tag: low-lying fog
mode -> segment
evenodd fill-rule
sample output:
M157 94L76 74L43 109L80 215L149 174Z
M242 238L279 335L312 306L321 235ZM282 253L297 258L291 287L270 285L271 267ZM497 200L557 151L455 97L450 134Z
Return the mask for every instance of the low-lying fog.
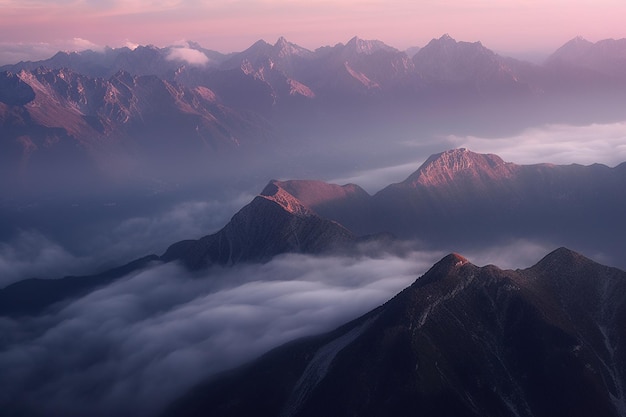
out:
M0 319L0 387L0 407L7 411L70 416L155 415L167 404L202 379L256 357L271 348L298 337L328 331L382 304L411 283L445 254L439 252L415 251L404 248L402 257L388 251L369 247L367 253L377 252L379 256L358 255L350 257L328 256L282 255L265 264L210 269L199 275L188 273L175 264L160 265L132 274L48 314L28 319ZM495 252L476 253L470 260L478 264L494 261L504 266L532 265L552 248L526 242L513 242L493 256Z

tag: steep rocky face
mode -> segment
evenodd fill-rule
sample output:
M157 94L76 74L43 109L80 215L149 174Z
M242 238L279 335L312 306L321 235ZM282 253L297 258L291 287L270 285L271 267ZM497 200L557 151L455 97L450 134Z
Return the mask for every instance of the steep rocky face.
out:
M493 266L477 267L461 256L453 254L445 257L412 285L381 307L329 334L291 343L271 352L252 364L199 386L171 407L167 415L193 415L237 416L252 410L259 416L302 416L325 415L395 416L412 414L470 416L620 416L625 411L624 332L626 321L626 272L600 265L564 248L550 254L534 267L525 270L507 271ZM571 287L566 296L561 292L565 286ZM589 300L587 289L593 291Z
M35 98L35 91L16 74L9 72L4 72L0 74L0 103L8 105L22 105L26 104Z
M484 186L494 181L501 181L510 178L515 174L516 166L511 163L505 163L499 156L491 154L480 154L474 153L464 148L459 148L433 155L427 159L419 169L402 182L403 187L442 187L457 183L459 188L463 188L469 183L473 183L478 187L480 182Z
M352 233L339 224L322 218L280 187L270 183L259 196L237 213L223 229L216 233L198 240L182 241L171 246L161 258L165 261L181 260L188 268L195 269L214 264L223 265L230 265L241 262L264 262L281 253L319 253L333 249L338 249L355 242L356 238Z
M481 155L461 148L432 156L417 171L402 182L388 186L372 197L375 215L370 224L405 237L420 237L427 241L440 241L495 238L499 236L539 238L556 238L563 242L579 247L589 244L615 251L614 230L626 230L626 224L618 213L626 208L626 200L620 191L626 184L624 166L610 168L600 165L583 166L579 165L558 166L549 164L519 165L505 162L495 155ZM353 229L361 233L363 229Z
M335 221L353 231L362 229L363 224L369 222L372 214L371 197L367 192L357 185L353 184L348 184L341 186L320 181L306 180L290 180L288 181L273 181L272 184L281 189L324 218Z
M355 96L360 97L367 96L371 97L380 96L384 97L393 94L413 94L419 88L419 80L414 77L414 69L413 64L406 54L379 41L373 40L365 40L355 37L345 44L338 44L332 47L319 48L316 52L316 58L307 70L301 73L301 78L323 97L329 97L342 100L350 99Z
M54 70L39 68L32 71L23 70L16 74L5 72L0 78L3 88L0 94L0 157L4 178L46 180L44 172L55 165L67 170L69 177L79 177L116 175L125 169L132 171L133 162L124 168L122 161L149 161L153 166L159 161L171 162L178 157L187 157L189 161L206 158L216 152L228 152L247 145L253 146L271 135L267 122L259 117L241 114L224 105L209 88L200 86L189 88L163 80L155 76L133 76L127 72L119 72L108 79L89 77L64 68ZM118 167L114 172L105 172L113 166Z
M501 93L531 91L525 80L520 79L521 74L516 71L506 60L485 47L479 42L472 43L466 42L458 42L446 34L438 39L434 39L416 53L413 57L413 62L416 70L427 82L439 84L449 83L463 85L479 92L494 91L498 89Z

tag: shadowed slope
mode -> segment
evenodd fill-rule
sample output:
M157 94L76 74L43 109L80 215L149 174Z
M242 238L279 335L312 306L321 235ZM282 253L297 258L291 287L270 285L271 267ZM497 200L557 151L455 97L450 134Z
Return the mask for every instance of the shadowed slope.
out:
M259 196L237 213L225 227L217 233L198 240L183 241L172 245L162 257L164 261L181 260L188 268L195 269L213 264L230 265L240 262L267 261L276 255L289 252L306 253L318 253L356 241L354 235L339 224L320 217L294 197L271 182Z
M616 416L624 414L624 384L626 309L626 272L600 265L562 247L527 270L502 270L494 266L478 267L456 254L446 256L412 285L384 305L332 333L291 343L269 353L254 363L201 385L175 404L166 415L187 415L238 416L252 411L259 416L346 416L446 415L465 416Z

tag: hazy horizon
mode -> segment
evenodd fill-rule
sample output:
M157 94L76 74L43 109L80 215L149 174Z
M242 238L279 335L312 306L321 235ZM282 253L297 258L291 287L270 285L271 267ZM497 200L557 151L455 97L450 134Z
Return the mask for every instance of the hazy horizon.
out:
M522 59L537 60L546 56L577 35L594 42L606 39L624 37L622 17L626 12L626 5L612 0L582 1L576 3L527 1L522 4L511 1L498 2L487 0L468 2L453 1L441 2L429 1L417 3L405 1L394 2L393 7L379 0L363 3L354 1L330 2L319 0L300 4L284 0L242 1L115 1L99 2L86 0L24 1L7 0L0 2L2 37L0 44L0 65L26 60L44 59L59 50L79 50L151 44L162 47L186 41L194 41L209 49L225 53L242 51L261 38L272 43L281 36L310 50L347 41L355 36L365 39L378 39L400 50L422 46L446 33L458 40L473 42L479 41L496 52Z

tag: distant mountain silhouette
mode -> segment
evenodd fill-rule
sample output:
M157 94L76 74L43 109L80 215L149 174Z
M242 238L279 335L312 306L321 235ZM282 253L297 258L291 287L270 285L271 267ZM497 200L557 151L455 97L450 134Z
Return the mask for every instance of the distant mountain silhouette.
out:
M563 71L570 67L570 71L588 71L595 74L596 78L609 77L626 83L626 75L623 70L624 65L626 65L626 39L609 39L603 40L593 43L581 37L576 37L565 44L552 54L546 61L546 65L554 69Z
M461 256L454 254L446 256L413 284L382 306L328 334L291 342L270 352L250 364L218 376L198 386L171 406L165 416L238 416L252 414L259 416L393 416L414 414L468 416L622 416L625 408L626 330L626 272L603 266L562 247L551 253L533 267L522 270L502 270L494 266L477 267Z
M456 88L469 89L481 93L504 94L530 92L532 87L528 80L524 80L522 73L517 72L512 60L501 57L485 47L479 42L472 43L456 41L448 35L444 35L438 39L434 39L416 53L413 57L415 69L425 80L438 86L446 91L452 91Z

